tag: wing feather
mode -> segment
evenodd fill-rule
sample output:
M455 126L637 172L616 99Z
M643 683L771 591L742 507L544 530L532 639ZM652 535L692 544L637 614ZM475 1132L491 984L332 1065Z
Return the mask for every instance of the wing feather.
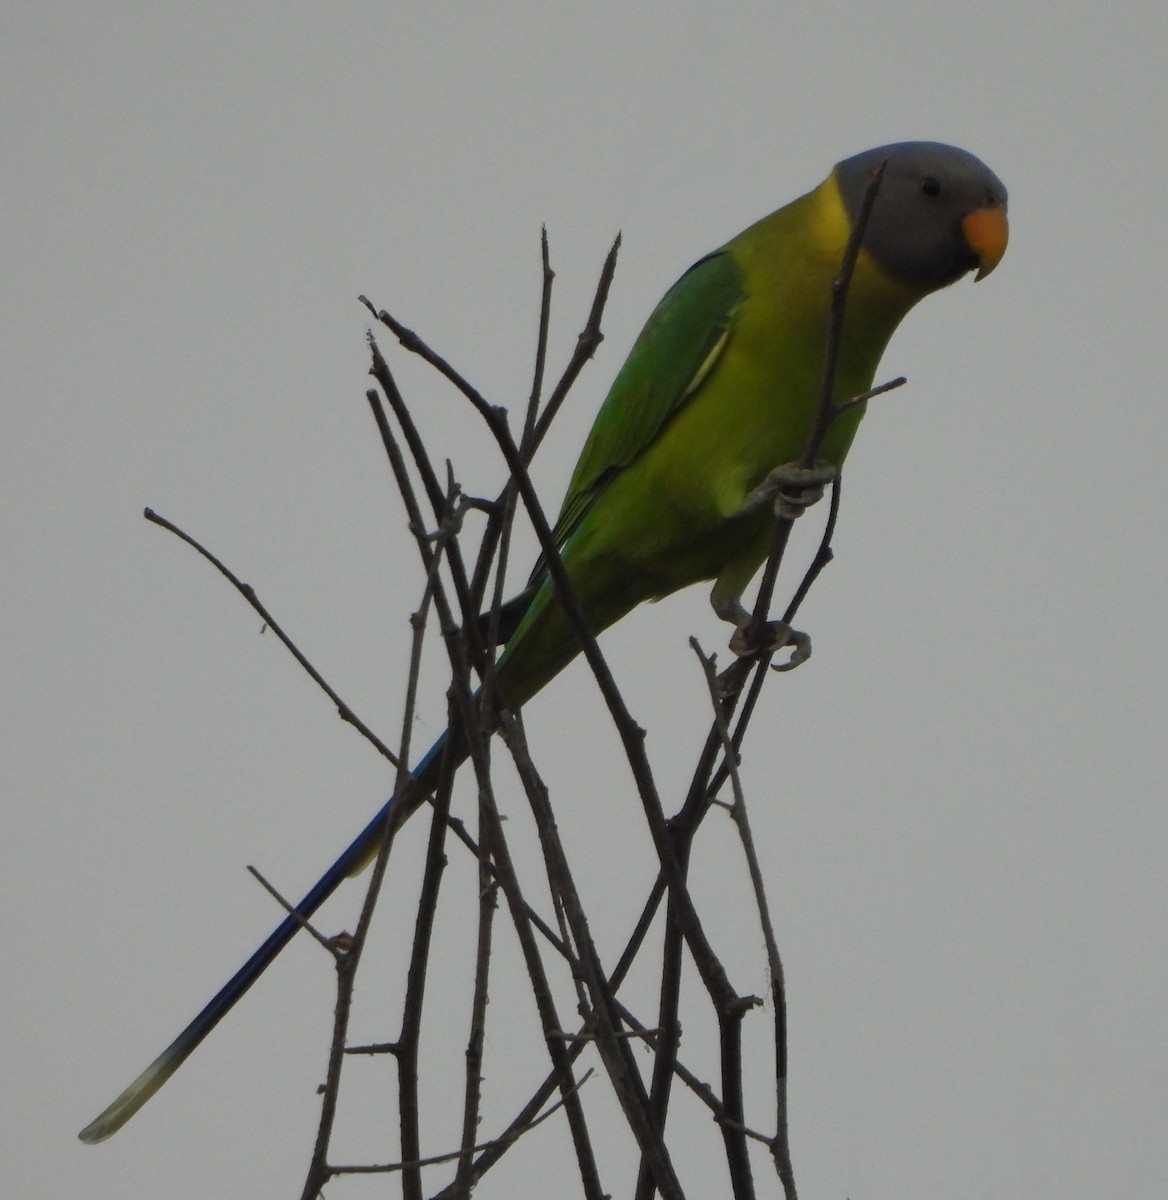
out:
M653 442L668 422L695 393L720 357L731 335L733 319L744 298L740 272L728 253L718 250L695 263L662 298L643 328L601 408L572 477L554 530L557 544L564 545L602 490Z

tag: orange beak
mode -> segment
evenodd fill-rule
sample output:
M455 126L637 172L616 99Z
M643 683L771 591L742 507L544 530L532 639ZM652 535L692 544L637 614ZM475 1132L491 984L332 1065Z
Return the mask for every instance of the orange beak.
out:
M993 271L1001 260L1007 248L1009 230L1006 212L1003 207L985 207L972 212L963 218L961 225L964 238L969 246L978 256L980 263L975 279L980 280Z

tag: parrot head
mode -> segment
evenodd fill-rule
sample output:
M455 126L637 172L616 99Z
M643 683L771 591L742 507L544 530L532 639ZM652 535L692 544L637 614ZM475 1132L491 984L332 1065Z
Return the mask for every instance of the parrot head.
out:
M850 221L856 221L872 174L883 165L884 175L864 234L864 247L884 272L901 282L928 292L947 286L974 269L979 280L990 274L1004 255L1008 239L1007 188L986 165L970 153L943 143L917 141L891 144L865 151L835 165L834 176Z

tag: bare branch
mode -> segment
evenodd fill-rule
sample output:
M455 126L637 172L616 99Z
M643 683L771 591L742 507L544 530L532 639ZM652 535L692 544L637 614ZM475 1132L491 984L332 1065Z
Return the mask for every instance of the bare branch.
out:
M397 757L341 698L303 654L259 599L253 587L243 582L219 559L189 534L148 507L143 514L147 520L169 531L193 548L216 568L243 596L296 660L336 706L341 719L351 724L390 762L397 766Z

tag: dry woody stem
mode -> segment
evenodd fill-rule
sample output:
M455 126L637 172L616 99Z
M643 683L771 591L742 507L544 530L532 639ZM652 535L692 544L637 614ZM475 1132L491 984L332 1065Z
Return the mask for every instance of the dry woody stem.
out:
M710 1149L721 1146L729 1195L748 1200L759 1194L755 1173L766 1167L786 1200L797 1197L787 1129L788 1044L784 972L738 765L771 661L770 651L736 662L723 674L696 643L695 689L707 693L713 716L683 795L662 796L638 721L631 712L576 601L528 467L602 337L600 322L615 269L619 238L605 261L586 322L563 373L544 396L554 275L545 231L541 240L540 307L531 389L517 425L415 332L362 298L377 322L434 369L483 423L486 445L505 466L508 481L493 501L468 500L451 466L438 469L375 337L369 334L373 382L366 398L420 562L418 605L409 622L410 652L398 745L392 751L323 678L251 589L192 537L148 509L146 516L193 546L237 588L349 723L401 774L409 762L430 626L436 626L448 669L449 738L468 759L472 788L457 788L451 753L428 808L430 824L396 1029L384 1041L349 1044L354 985L404 816L387 819L354 934L330 939L312 929L333 957L338 983L319 1123L301 1196L309 1200L337 1176L394 1172L407 1199L465 1197L539 1126L565 1122L580 1192L590 1200L618 1194L679 1200L692 1193L675 1158L682 1129L675 1099L694 1097L707 1114ZM582 867L558 833L554 807L518 714L495 708L493 674L512 533L520 519L529 522L618 735L633 782L626 811L631 837L639 809L653 850L644 865L643 901L627 913L627 938L614 946L611 914L599 931L575 878ZM707 816L729 812L740 834L743 872L764 948L770 1012L730 980L725 941L692 895L688 880L703 869L695 836ZM459 1114L435 1114L426 1090L435 1021L451 1007L431 985L451 871L471 873L477 898L466 966L466 1027L442 1029L443 1041L463 1046L465 1064ZM544 1051L522 1065L531 1075L529 1099L505 1119L492 1093L491 1030L507 1014L489 1004L493 961L503 936L514 936ZM397 1144L391 1161L341 1164L329 1158L347 1066L362 1055L396 1073ZM833 314L818 417L799 464L808 468L841 406L831 400L848 284L865 223L862 216L833 287ZM792 590L782 620L791 620L830 558L840 490L835 480L818 550ZM513 763L539 851L513 846L517 796L511 783L502 819L496 728ZM794 517L777 515L774 544L753 609L756 624L768 620ZM637 1149L636 1171L624 1178L594 1125L601 1108L624 1122ZM748 1110L746 1078L769 1060L775 1098L769 1117ZM715 1045L719 1074L713 1083L687 1062L687 1046ZM411 920L400 906L386 916L400 937ZM694 1105L687 1102L685 1141L694 1137Z

